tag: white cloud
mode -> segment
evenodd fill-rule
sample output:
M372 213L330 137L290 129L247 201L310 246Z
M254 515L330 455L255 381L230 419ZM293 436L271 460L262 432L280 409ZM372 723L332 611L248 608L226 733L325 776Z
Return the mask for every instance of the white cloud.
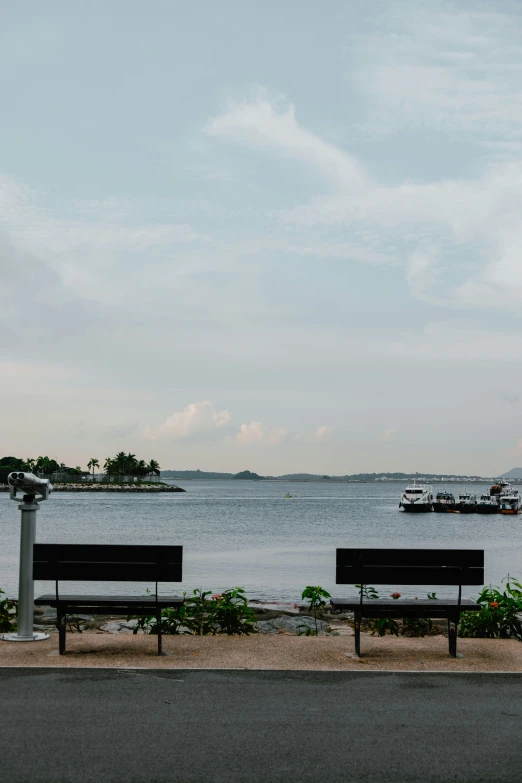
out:
M392 132L405 128L410 132L420 128L478 135L487 141L489 133L496 142L504 138L520 137L522 129L522 99L519 87L522 56L522 24L520 14L510 4L420 4L414 0L384 5L370 32L355 34L352 39L352 53L358 65L348 74L368 98L368 119L364 127L367 133L379 134Z
M264 430L261 422L252 422L249 424L242 424L239 431L236 436L237 443L244 445L248 445L254 442L261 441L264 436Z
M273 428L266 433L262 422L252 422L248 424L242 424L239 431L235 437L236 442L241 445L248 445L257 442L263 442L272 445L276 445L284 441L288 435L286 427Z
M266 438L268 443L272 445L276 445L286 439L288 433L286 428L281 426L277 428L270 430Z
M353 236L360 235L358 244L322 243L324 255L374 263L387 263L405 256L404 268L406 279L414 296L452 307L488 306L517 307L522 301L522 266L518 263L522 253L522 236L517 205L522 184L522 163L492 164L481 175L469 180L445 180L424 184L406 182L384 186L372 181L351 155L325 142L299 125L292 107L281 113L264 100L252 103L236 104L224 115L213 120L208 127L209 132L256 147L263 142L266 149L300 158L316 168L337 187L330 195L312 198L305 204L280 212L280 221L289 228L310 229L316 227L345 230L348 225ZM306 246L288 242L290 250L306 256ZM311 252L320 255L322 246L313 242Z
M385 442L393 440L397 432L397 426L394 425L380 434L376 436L377 441Z
M232 103L227 112L211 120L207 125L205 130L209 135L222 138L252 146L271 150L290 158L301 160L319 169L335 183L344 187L348 181L352 187L361 186L366 182L366 177L355 157L324 141L318 136L302 127L296 120L294 104L290 104L280 110L264 95L250 102Z
M315 433L316 440L326 440L335 430L335 428L325 425L321 425L323 426L318 427Z
M406 271L406 280L413 295L420 299L424 298L428 292L432 289L437 273L435 259L433 252L419 250L413 253L408 260Z
M174 440L187 438L195 433L224 427L231 420L231 413L227 410L218 411L212 401L201 401L192 403L185 407L183 411L176 412L167 418L158 430L146 429L144 434L145 438L154 439L161 437L168 437Z

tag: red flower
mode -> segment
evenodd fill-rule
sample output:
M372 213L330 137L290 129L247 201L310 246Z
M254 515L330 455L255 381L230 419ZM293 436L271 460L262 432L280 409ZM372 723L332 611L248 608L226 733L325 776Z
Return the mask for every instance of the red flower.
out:
M222 595L218 594L213 594L211 597L212 600L217 600L215 601L222 599Z
M499 605L498 601L494 601L489 603L490 607L496 609L500 606Z
M391 594L391 597L396 600L400 598L401 596L402 595L398 592L395 592Z

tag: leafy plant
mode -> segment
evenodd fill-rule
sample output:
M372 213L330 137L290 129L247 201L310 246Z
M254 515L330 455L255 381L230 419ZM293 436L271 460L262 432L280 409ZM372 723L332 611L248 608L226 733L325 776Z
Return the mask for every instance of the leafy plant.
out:
M240 634L247 634L255 632L255 613L248 605L248 601L243 588L238 587L224 591L222 594L212 594L212 600L207 600L212 592L199 589L193 590L193 594L189 596L184 592L184 602L181 606L163 609L161 613L161 631L165 634L190 634L199 635L225 633L229 635ZM138 617L138 621L133 631L136 634L140 628L151 634L159 633L156 616Z
M387 630L388 630L397 637L399 634L399 626L396 620L390 617L376 618L372 625L371 636L375 635L376 632L380 637L385 636Z
M424 637L428 632L432 630L433 624L431 618L417 618L411 617L409 618L403 618L400 630L401 635L416 637Z
M190 619L187 614L188 608L184 603L181 607L172 607L163 609L161 613L161 633L171 635L193 633L190 624ZM158 629L157 620L155 616L138 618L138 622L132 633L137 634L138 630L142 629L151 634L158 634Z
M185 601L185 605L187 609L187 625L194 634L201 635L214 632L214 622L213 617L215 606L211 601L207 600L207 596L211 595L211 591L204 591L201 589L194 589L192 594L188 599L184 592Z
M522 611L522 585L517 581L511 579L509 575L501 581L506 583L504 590L490 585L483 588L477 599L477 603L481 605L480 612L466 612L461 615L459 631L459 636L463 637L484 638L514 638L522 642L522 619L518 616Z
M326 600L332 596L324 589L320 586L307 586L302 593L302 599L309 599L309 611L313 614L315 626L315 635L318 635L318 627L317 623L318 615L326 605Z
M17 606L15 602L8 599L4 591L0 587L0 631L4 632L9 632L15 630L16 628L12 621L16 618L16 610Z
M373 586L357 584L354 586L359 589L360 594L362 594L362 597L369 600L374 599L378 599L379 595Z
M215 597L214 609L211 616L214 624L214 628L213 633L225 633L229 635L236 635L249 634L256 631L255 624L255 613L248 605L248 600L242 587L236 587L236 588L225 590L222 594Z

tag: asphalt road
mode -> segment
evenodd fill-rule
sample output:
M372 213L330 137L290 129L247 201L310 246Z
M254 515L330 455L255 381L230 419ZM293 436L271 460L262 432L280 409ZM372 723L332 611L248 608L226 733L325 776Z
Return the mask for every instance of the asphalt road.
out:
M357 781L401 781L477 783L495 781L519 783L522 779L522 674L448 674L353 672L316 672L77 669L22 669L0 668L0 778L8 783L94 782L157 783L165 781L201 782Z

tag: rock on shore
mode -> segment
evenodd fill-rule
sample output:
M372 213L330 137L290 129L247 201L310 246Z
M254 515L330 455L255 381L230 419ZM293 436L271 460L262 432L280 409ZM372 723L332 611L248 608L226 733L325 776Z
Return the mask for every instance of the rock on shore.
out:
M53 483L53 490L55 492L123 492L131 493L172 492L183 492L187 491L177 485L153 484L120 484L98 483L71 483ZM0 485L0 491L9 492L9 486L5 484Z

